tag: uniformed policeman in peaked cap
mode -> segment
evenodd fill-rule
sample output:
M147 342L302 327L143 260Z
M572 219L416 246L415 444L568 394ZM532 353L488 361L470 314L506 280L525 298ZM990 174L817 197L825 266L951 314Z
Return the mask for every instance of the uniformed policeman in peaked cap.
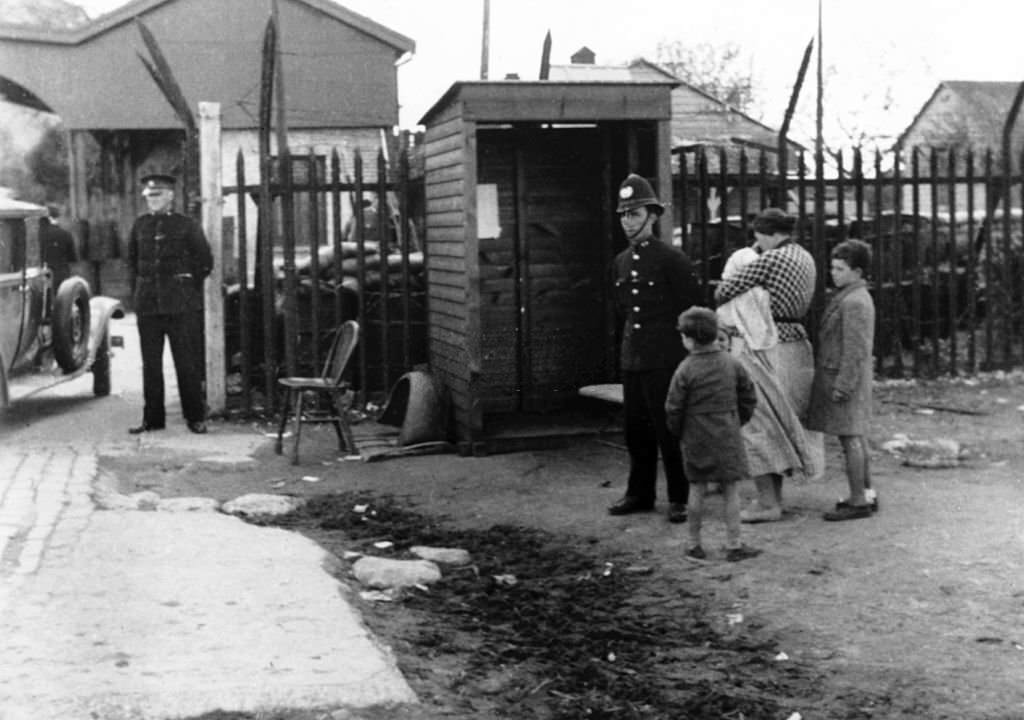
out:
M647 179L632 173L619 186L616 211L629 246L615 257L613 271L616 306L623 321L621 352L620 358L624 395L625 437L630 459L630 469L625 495L608 510L613 516L652 510L655 506L658 458L660 452L666 478L669 505L668 518L671 522L685 522L689 487L684 471L679 440L671 435L666 424L665 403L668 388L674 371L683 358L684 350L676 329L677 316L698 301L698 286L689 258L682 252L662 242L655 236L654 227L665 209Z
M169 342L176 371L183 414L188 427L193 433L206 433L206 406L204 394L203 283L213 267L212 253L201 228L192 218L173 211L176 177L163 173L152 173L141 177L142 193L149 211L137 219L132 228L129 241L129 268L131 275L143 365L144 408L142 424L129 430L133 434L161 430L166 426L162 359L165 337Z

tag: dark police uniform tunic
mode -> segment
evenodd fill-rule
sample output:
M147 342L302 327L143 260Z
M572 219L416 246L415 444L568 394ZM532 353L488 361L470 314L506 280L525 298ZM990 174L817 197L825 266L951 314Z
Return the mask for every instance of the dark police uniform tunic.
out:
M688 257L678 250L653 239L628 248L616 256L614 263L614 283L617 308L624 321L620 359L623 374L625 437L631 463L626 495L645 503L653 503L656 496L657 458L660 449L666 476L669 502L686 504L688 497L688 483L684 475L681 451L677 439L668 431L665 413L665 400L672 375L686 354L676 327L678 315L694 304L698 297L698 285Z
M202 387L204 374L203 317L203 282L213 267L211 250L200 227L190 218L174 212L143 215L137 219L131 231L129 243L129 267L134 281L134 306L137 317L142 355L145 405L143 423L151 427L163 427L165 423L164 392L162 361L164 337L169 341L178 381L183 413L187 422L202 422L205 418L205 404Z

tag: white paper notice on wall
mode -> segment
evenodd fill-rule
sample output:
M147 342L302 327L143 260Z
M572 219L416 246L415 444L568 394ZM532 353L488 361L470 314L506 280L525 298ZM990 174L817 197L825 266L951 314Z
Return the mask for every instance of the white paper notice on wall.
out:
M477 189L477 238L500 238L501 230L499 219L498 188L496 184L478 184Z

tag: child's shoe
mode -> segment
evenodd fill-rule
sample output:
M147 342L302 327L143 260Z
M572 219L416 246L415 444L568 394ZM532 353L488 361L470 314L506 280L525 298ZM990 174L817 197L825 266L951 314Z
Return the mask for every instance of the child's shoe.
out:
M873 488L865 489L865 498L872 513L876 513L879 509L879 502L877 494ZM838 511L850 506L849 499L841 499L836 503L835 508Z
M736 562L756 557L761 554L762 550L745 545L740 545L739 547L726 549L726 560L729 562Z
M706 560L706 553L700 545L692 546L686 553L685 556L687 559L700 562Z

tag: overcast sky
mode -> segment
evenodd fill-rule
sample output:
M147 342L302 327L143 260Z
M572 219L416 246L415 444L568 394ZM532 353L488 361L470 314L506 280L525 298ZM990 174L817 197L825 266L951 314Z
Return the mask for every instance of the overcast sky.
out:
M1024 80L1024 43L1021 38L1024 4L1018 0L824 0L824 63L827 75L826 114L831 133L837 132L837 123L860 126L874 133L899 133L941 80ZM524 79L537 78L545 32L552 31L552 63L564 63L583 44L595 51L598 63L617 64L642 56L655 61L659 42L738 44L755 79L760 107L751 114L778 128L806 44L816 33L818 0L714 0L702 4L677 0L491 0L490 78L499 79L514 71ZM347 0L343 5L415 40L417 53L398 70L402 126L411 127L454 81L479 78L483 0ZM814 63L802 97L803 128L813 130ZM81 0L77 3L94 17L126 3L122 0ZM891 91L895 103L883 111L886 91ZM270 0L252 0L254 6L265 3L269 14Z

